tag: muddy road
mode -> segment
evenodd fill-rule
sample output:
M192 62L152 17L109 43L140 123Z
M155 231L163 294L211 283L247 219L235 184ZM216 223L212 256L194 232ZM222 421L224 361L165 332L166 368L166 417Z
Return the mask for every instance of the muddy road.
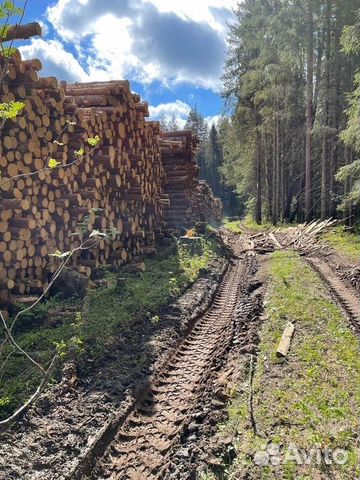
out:
M192 331L188 334L166 366L151 382L143 397L135 404L134 409L122 423L103 455L89 463L85 468L78 468L73 474L73 478L86 478L97 479L101 478L122 479L165 479L172 469L172 457L180 442L182 430L200 401L213 366L218 358L223 358L230 347L234 335L235 321L235 312L242 292L246 290L254 270L253 266L256 261L253 256L252 261L234 260L230 263L228 270L210 307L197 321Z
M257 277L258 265L270 251L284 248L281 237L240 236L228 233L222 238L234 253L227 265L220 264L207 280L201 279L179 300L182 310L181 328L173 338L159 337L159 344L164 343L153 355L158 357L150 369L152 374L146 376L132 393L115 401L108 395L81 388L79 392L67 392L61 398L61 391L55 386L53 404L43 410L30 410L29 419L11 429L3 438L3 454L0 460L0 479L53 480L87 479L92 480L109 479L116 480L196 479L200 460L196 451L200 444L204 453L227 401L226 395L219 404L216 397L214 376L226 370L228 359L250 354L256 357L266 281ZM306 257L307 262L318 274L335 300L340 304L355 329L359 331L360 304L357 290L340 275L321 251ZM200 419L202 434L189 442L187 436L194 419ZM215 406L213 411L207 407L213 402ZM111 388L115 389L116 381L115 377Z

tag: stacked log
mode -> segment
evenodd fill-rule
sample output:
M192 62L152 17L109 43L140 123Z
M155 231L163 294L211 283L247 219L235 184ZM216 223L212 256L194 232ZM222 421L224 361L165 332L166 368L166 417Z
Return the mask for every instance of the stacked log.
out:
M41 292L58 265L58 260L50 255L57 251L70 251L80 246L86 235L93 229L110 232L111 236L93 244L94 248L77 252L68 263L89 275L91 267L106 264L119 265L145 252L151 253L154 249L156 236L161 232L165 198L163 192L163 169L159 152L159 123L145 121L148 111L147 104L140 101L140 97L131 93L128 81L67 85L60 85L54 77L40 78L38 74L42 64L37 60L22 60L18 51L8 60L0 57L0 64L8 71L0 88L1 102L21 101L25 106L23 112L12 120L6 120L1 132L0 163L1 176L0 183L0 290L10 290L12 294L22 295ZM100 137L99 145L93 148L86 140ZM50 158L62 165L55 168L48 168ZM83 149L84 153L76 156Z
M170 202L165 211L165 221L168 232L177 232L178 230L190 228L196 221L196 214L193 208L199 172L199 168L196 164L195 157L199 142L195 134L190 130L185 130L181 131L171 131L162 133L160 143L160 148L162 161L165 171L165 192L169 197Z
M195 159L198 141L190 130L161 133L158 122L146 121L149 105L131 92L129 81L117 81L68 84L53 77L40 77L41 63L38 59L22 60L19 51L14 51L10 58L0 57L0 89L1 103L22 102L24 107L21 113L12 119L1 122L0 172L0 303L7 303L10 291L13 299L20 296L42 293L60 264L55 252L68 252L78 249L68 260L68 265L90 276L92 268L102 265L120 265L131 260L139 262L142 254L155 254L156 238L163 237L165 209L168 230L192 227L196 221L219 214L219 202L213 196L210 188L198 180L199 172ZM27 38L40 32L38 23L10 28L3 40ZM88 241L84 250L79 248L94 230L108 235L99 239Z
M103 230L109 227L117 231L116 241L106 246L104 251L96 250L97 258L90 252L84 252L84 264L110 263L119 265L143 253L151 253L154 249L156 236L161 233L163 213L163 180L164 174L159 151L158 136L160 132L158 122L146 122L144 117L149 115L147 102L141 102L139 96L131 93L128 81L113 81L76 84L71 85L63 83L66 96L70 101L75 101L82 126L90 138L98 136L102 139L100 148L92 154L90 159L92 176L86 175L82 172L80 188L84 206L90 211L94 208L103 212L99 214L90 227Z
M222 219L222 203L220 198L215 197L210 186L204 180L200 180L196 190L196 194L195 205L193 205L193 209L196 213L198 219L210 223L220 223Z
M166 227L169 233L175 233L192 227L197 221L208 222L219 222L221 219L222 207L221 200L215 197L209 185L203 180L199 180L199 168L196 163L196 155L199 142L196 136L191 130L177 131L163 132L161 136L160 146L161 154L166 176L165 185L165 191L169 196L170 202L165 211L165 221Z

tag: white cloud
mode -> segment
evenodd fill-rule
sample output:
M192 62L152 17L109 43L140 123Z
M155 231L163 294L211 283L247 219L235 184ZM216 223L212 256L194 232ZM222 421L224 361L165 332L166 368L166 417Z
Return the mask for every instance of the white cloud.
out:
M58 40L51 40L45 41L41 39L32 39L30 44L25 46L19 47L20 52L25 59L37 58L41 60L43 65L43 68L41 72L42 76L55 76L60 80L65 80L73 82L78 81L88 81L88 76L73 55L69 52L65 51L64 46Z
M47 8L47 18L61 38L72 43L89 75L92 79L128 78L147 84L157 80L168 86L185 83L214 90L218 89L226 47L225 40L225 24L231 13L231 8L236 5L236 0L202 0L198 2L191 0L172 1L166 0L80 0L58 0L56 4Z
M174 13L184 19L191 19L192 21L206 23L216 30L223 32L225 27L225 22L222 22L220 16L215 13L219 10L228 10L230 12L236 5L236 0L202 0L198 1L190 0L182 0L177 2L166 0L149 0L161 13Z
M156 118L163 114L171 116L174 112L178 116L187 116L191 108L188 104L180 100L176 100L175 102L164 103L157 106L150 106L149 109L150 116Z
M215 126L216 126L218 122L221 117L221 115L215 115L213 116L209 116L205 117L205 120L208 124L210 128L214 122Z
M184 127L189 112L191 108L188 104L180 100L176 100L175 102L171 102L160 104L157 106L149 106L149 110L150 118L158 121L161 116L164 116L166 121L170 121L173 115L175 115L176 120L180 128Z

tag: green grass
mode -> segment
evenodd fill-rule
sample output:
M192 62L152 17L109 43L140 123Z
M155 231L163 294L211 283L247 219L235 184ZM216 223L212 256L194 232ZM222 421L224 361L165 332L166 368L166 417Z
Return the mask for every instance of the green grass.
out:
M227 478L232 479L244 478L257 480L278 478L291 480L306 479L344 479L357 478L359 474L358 443L360 400L360 378L359 341L349 327L347 321L337 306L332 302L319 278L297 254L286 252L275 252L270 259L267 272L271 279L270 292L267 299L266 312L269 316L262 327L260 349L253 385L254 393L253 401L255 418L259 435L254 434L249 422L248 400L249 396L248 371L244 371L243 384L239 385L238 395L229 407L229 421L220 427L226 432L236 436L237 459L232 466ZM348 461L343 465L334 464L327 467L323 464L298 465L293 462L276 466L258 467L253 460L255 452L261 450L269 441L280 445L284 454L291 443L308 450L317 446L345 449L349 456ZM295 323L295 332L288 357L282 361L274 354L287 320Z
M359 261L360 257L360 238L359 234L351 233L344 230L344 228L339 226L333 229L329 232L323 235L323 239L327 241L340 255L343 255L351 260Z
M269 231L279 227L283 227L294 226L294 224L279 223L276 227L270 221L264 220L261 224L257 224L251 214L247 214L242 220L231 221L225 218L223 224L224 227L232 231L232 232L241 234L244 230L247 231L251 231L255 233L263 231Z
M158 313L161 308L182 293L186 287L196 280L200 271L208 266L211 261L218 253L218 244L212 240L202 240L203 253L199 255L191 255L183 247L175 245L170 248L163 249L158 256L145 260L146 271L139 274L131 274L122 269L115 273L105 271L108 286L89 291L83 303L80 299L71 299L64 301L53 298L39 305L25 316L20 318L15 331L17 343L40 362L47 365L55 353L59 353L64 361L70 346L77 351L85 366L91 357L93 365L100 362L116 346L123 333L131 331L133 324L140 319L145 319L152 326L156 326L161 320ZM0 419L5 417L34 392L39 382L39 376L24 357L15 352L11 354L12 348L7 345L0 361L11 355L4 368L0 373ZM72 310L67 316L62 316L55 322L57 310L70 306ZM116 286L117 277L125 277L125 289L119 290ZM129 363L138 360L140 364L144 359L135 352ZM54 382L59 377L56 372Z
M224 219L223 226L225 228L235 233L241 234L242 233L241 226L241 220L231 221L227 219Z
M121 329L130 329L133 322L138 319L144 317L155 323L154 317L162 306L166 305L183 292L186 287L196 280L201 269L207 267L216 254L218 248L216 243L212 241L203 241L203 255L192 255L180 246L174 246L164 251L156 257L145 260L146 271L139 274L127 274L120 271L119 274L107 273L109 287L97 289L89 294L84 305L83 322L83 333L85 348L89 345L91 355L97 358L101 357L105 349L109 348L113 342L115 332L121 333ZM119 292L116 287L116 279L119 275L125 278L126 289Z
M276 228L268 221L264 220L261 224L257 224L254 219L254 218L251 214L247 214L243 220L242 219L242 223L246 229L256 232L258 232L266 230L270 230L274 228Z
M20 317L14 329L14 336L18 344L37 361L46 366L57 352L61 342L68 342L78 334L75 324L75 312L65 316L58 316L58 312L68 307L81 309L81 303L79 298L61 300L55 297L39 304L30 311ZM36 390L40 377L38 371L31 366L26 358L15 350L11 345L6 345L0 359L0 365L3 365L3 361L8 358L7 362L0 371L0 419L4 418L10 414L23 400L28 398Z

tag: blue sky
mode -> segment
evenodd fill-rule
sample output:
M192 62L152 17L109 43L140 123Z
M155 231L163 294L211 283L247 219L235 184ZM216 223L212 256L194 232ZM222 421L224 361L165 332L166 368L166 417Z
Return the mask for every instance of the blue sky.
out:
M85 81L119 79L129 79L133 91L140 93L143 99L149 102L151 117L157 119L161 113L169 116L174 113L182 125L191 106L195 105L210 122L222 112L223 101L218 94L221 84L220 80L226 51L227 24L233 20L232 8L236 7L236 0L29 0L24 22L39 21L43 26L44 35L19 44L23 58L40 58L43 64L42 76L53 75L64 81Z

